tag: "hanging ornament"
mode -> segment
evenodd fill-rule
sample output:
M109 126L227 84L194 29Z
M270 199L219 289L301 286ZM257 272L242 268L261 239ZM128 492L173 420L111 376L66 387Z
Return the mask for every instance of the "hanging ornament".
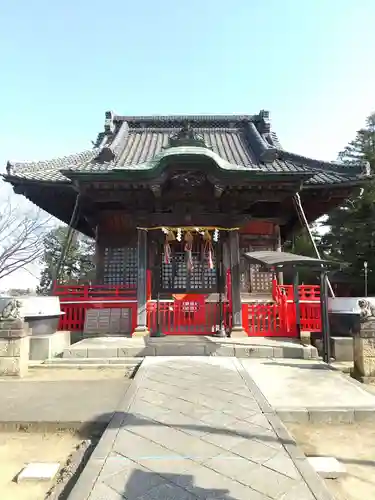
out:
M170 242L175 241L175 239L176 239L173 231L172 230L168 230L166 234L166 239Z
M171 248L169 243L167 239L166 239L164 243L164 263L166 264L170 264L171 262Z
M219 231L216 227L213 234L213 240L214 242L218 242L219 238Z
M178 228L177 231L177 238L176 236L177 241L181 242L182 238L182 232L181 228Z
M204 241L209 241L211 240L211 236L208 230L206 229L203 234L203 237Z
M185 246L184 249L186 253L186 259L187 269L190 273L193 269L192 249L193 247L193 236L191 232L187 231L184 238L185 242Z
M169 264L171 261L171 251L170 242L175 240L175 237L173 231L169 229L163 228L163 233L165 234L164 253L164 260L165 264Z
M211 270L214 268L213 259L213 248L211 238L211 236L208 230L206 230L203 236L204 242L205 240L204 251L205 256L207 259L207 261L209 269Z

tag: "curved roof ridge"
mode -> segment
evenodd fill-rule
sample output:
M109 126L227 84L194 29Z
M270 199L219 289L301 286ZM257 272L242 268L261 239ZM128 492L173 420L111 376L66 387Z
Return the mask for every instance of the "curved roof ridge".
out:
M222 115L208 114L203 114L163 115L156 114L154 115L121 115L113 114L112 117L113 121L123 121L132 122L153 121L158 122L162 121L169 122L176 122L189 120L198 121L205 121L209 120L214 121L251 121L259 119L259 115L237 114L226 114Z

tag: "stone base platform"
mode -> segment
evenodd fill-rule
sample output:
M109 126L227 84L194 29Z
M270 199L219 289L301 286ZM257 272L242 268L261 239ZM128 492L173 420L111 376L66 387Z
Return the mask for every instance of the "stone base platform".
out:
M366 389L366 386L319 360L280 360L244 359L240 361L244 368L272 407L285 422L338 424L343 423L349 424L356 422L375 422L375 395Z
M287 340L278 340L263 338L245 338L237 339L208 337L204 336L171 336L167 337L142 339L144 338L106 337L86 338L65 349L62 354L62 359L77 359L87 358L104 359L155 356L223 356L241 358L284 358L307 359L316 359L318 355L316 348L310 345L305 345Z
M39 361L47 360L56 356L62 353L65 349L70 347L71 342L70 331L59 331L49 335L34 335L30 336L30 352L29 359L33 361Z
M338 362L342 362L353 361L354 356L353 353L353 337L349 336L345 337L339 337L335 336L331 338L331 356ZM321 356L323 352L323 343L321 338L313 339L313 344L317 349Z

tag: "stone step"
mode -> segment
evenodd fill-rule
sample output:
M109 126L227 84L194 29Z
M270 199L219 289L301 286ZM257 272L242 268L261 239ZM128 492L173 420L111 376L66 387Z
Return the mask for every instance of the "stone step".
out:
M148 356L221 356L243 358L281 358L304 359L317 359L317 351L315 347L287 342L269 342L265 340L263 344L255 339L252 345L248 338L246 342L223 341L203 339L191 342L178 339L151 339L146 343L135 342L131 339L96 339L85 339L65 349L60 362L64 363L70 359L84 363L86 359L106 360L110 363L115 359L141 358Z
M79 364L82 365L100 364L108 366L109 365L137 366L142 362L144 358L136 357L119 357L115 358L101 357L96 358L54 358L46 360L42 364L33 365L33 367L40 368L51 366L71 366Z

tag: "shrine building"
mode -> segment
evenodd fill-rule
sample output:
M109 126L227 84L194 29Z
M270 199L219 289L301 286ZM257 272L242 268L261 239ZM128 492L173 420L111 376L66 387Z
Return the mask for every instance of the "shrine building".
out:
M281 249L283 241L302 229L296 203L303 207L306 222L311 223L340 204L365 182L368 174L366 166L318 161L284 150L270 126L268 111L262 111L255 115L173 116L124 116L106 112L104 127L92 148L77 154L51 160L25 163L8 162L4 179L20 194L73 229L96 240L96 280L91 284L56 283L53 292L59 295L64 317L60 328L84 331L86 336L98 334L112 335L211 334L222 328L233 335L294 336L291 292L274 273L244 262L243 252ZM306 330L319 330L319 287L300 287L301 309ZM289 321L285 316L289 307Z

